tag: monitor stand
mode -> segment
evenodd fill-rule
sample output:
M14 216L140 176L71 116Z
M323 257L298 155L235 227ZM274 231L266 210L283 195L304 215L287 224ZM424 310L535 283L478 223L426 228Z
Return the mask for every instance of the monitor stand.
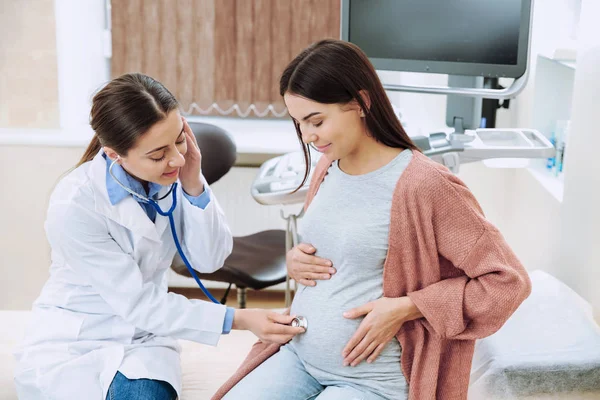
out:
M444 163L448 166L455 166L458 168L459 161L457 152L463 151L466 143L473 141L474 137L465 133L465 130L473 130L479 128L481 120L482 106L482 98L476 97L465 95L447 94L446 117L446 125L455 129L449 135L445 132L437 132L431 133L427 136L417 136L411 138L416 145L428 155L435 155L440 154L444 159ZM466 88L483 88L484 82L484 77L454 75L448 75L448 87L461 89Z
M447 95L446 118L446 125L450 127L454 128L454 132L450 134L449 138L460 142L464 141L468 138L465 134L466 129L473 130L479 128L481 124L482 108L482 98L458 95ZM459 88L483 88L485 79L481 76L470 76L448 75L448 86Z

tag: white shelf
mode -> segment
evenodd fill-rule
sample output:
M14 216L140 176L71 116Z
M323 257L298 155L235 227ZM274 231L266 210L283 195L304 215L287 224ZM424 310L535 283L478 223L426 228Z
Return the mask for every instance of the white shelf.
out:
M571 60L557 59L551 56L546 55L542 54L539 54L539 58L540 57L553 62L557 64L572 70L576 69L577 64L575 60Z
M576 68L576 62L572 61L556 60L552 60L570 69L575 70Z
M563 199L564 187L563 175L555 176L554 171L548 170L545 166L545 160L533 160L527 170L558 202L562 203Z
M535 73L533 119L533 127L549 138L556 125L557 120L571 120L573 90L576 70L576 61L557 59L549 55L539 54ZM554 171L546 169L546 158L538 160L532 160L530 165L527 169L532 176L538 182L561 204L563 200L564 184L563 173L556 176Z
M553 59L539 54L535 73L533 109L533 124L532 128L536 129L549 138L551 133L555 128L557 120L569 120L571 116L573 88L574 84L575 69L571 67L572 63Z

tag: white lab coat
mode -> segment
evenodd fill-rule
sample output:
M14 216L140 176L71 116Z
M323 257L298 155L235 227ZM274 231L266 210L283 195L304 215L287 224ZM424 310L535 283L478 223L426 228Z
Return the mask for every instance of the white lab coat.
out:
M216 346L222 332L226 306L188 299L182 296L167 292L167 271L176 252L167 217L157 215L155 223L151 222L137 202L130 195L113 207L109 200L106 187L106 162L100 152L94 159L78 168L61 180L51 196L45 228L52 250L50 277L33 307L32 320L24 342L15 353L17 360L15 382L20 399L105 399L110 383L118 370L131 379L144 378L168 381L180 395L181 377L178 339L185 339ZM220 268L232 249L232 237L223 213L214 196L204 210L191 204L183 195L178 184L178 203L174 216L179 237L190 262L199 272L212 272ZM164 211L170 208L172 195L158 202Z

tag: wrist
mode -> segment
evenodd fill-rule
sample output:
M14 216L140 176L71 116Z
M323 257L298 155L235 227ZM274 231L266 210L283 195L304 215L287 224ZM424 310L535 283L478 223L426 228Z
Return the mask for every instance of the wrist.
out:
M246 317L246 311L248 310L242 309L236 309L234 313L233 321L232 326L232 330L247 330Z
M204 185L202 181L198 179L198 181L191 184L189 183L183 183L182 181L182 188L185 192L187 194L190 196L195 197L200 196L204 191Z
M419 310L414 302L407 296L398 298L399 307L402 311L404 321L410 321L424 317L423 315Z

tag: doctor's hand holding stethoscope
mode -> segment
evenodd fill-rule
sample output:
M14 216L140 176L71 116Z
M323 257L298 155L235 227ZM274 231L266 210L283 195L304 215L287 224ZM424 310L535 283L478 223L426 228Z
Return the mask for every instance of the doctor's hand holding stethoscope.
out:
M124 75L111 81L93 97L90 123L95 134L78 165L57 184L50 198L45 228L52 252L49 278L33 306L31 325L16 353L15 383L20 399L143 399L172 400L181 395L181 375L178 339L214 345L232 329L250 330L264 342L285 343L305 329L292 325L295 317L259 309L235 309L219 304L202 285L195 272L212 273L223 265L233 246L232 236L221 207L201 173L201 151L190 127L180 114L178 101L162 84L147 76L138 73ZM211 302L191 299L168 291L168 271L176 253L180 254L190 272Z

